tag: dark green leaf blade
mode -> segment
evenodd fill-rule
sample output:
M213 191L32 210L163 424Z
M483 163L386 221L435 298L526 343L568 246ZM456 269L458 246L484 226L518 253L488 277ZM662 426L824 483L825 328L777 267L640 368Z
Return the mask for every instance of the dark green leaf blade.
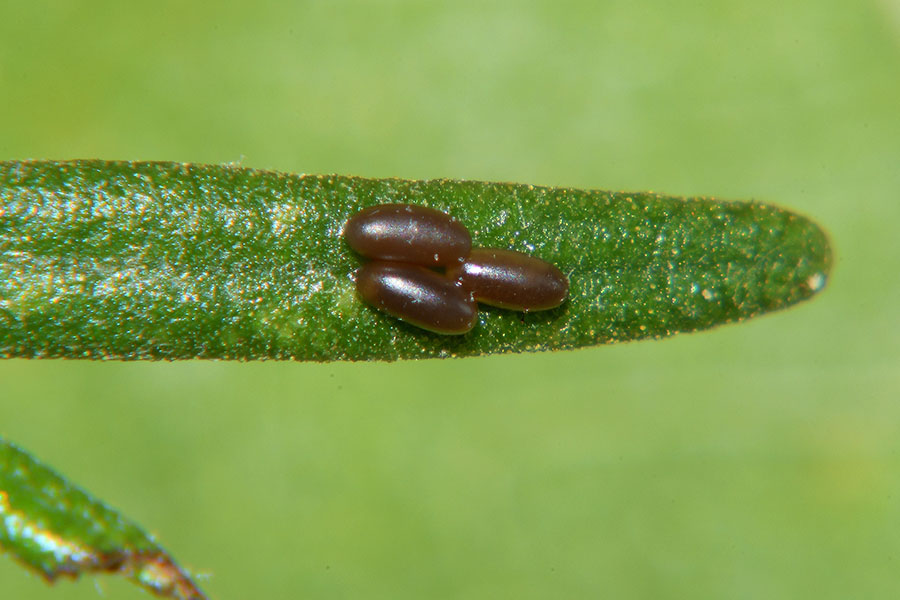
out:
M136 525L80 488L70 483L22 449L0 437L0 548L7 551L51 582L61 576L74 578L87 573L110 573L121 574L157 595L178 600L204 600L204 596L191 579L152 538Z
M183 359L188 358L334 360L386 360L574 348L620 341L662 337L753 317L807 299L824 287L832 264L828 236L810 220L771 205L508 184L445 180L419 181L328 176L301 176L227 166L90 160L67 162L40 161L0 163L0 354L9 357L57 357ZM461 337L442 336L421 331L366 307L356 297L351 276L360 263L341 238L343 223L360 208L384 202L423 204L451 213L470 229L475 244L521 250L553 262L571 278L570 298L560 309L524 315L500 310L482 310L475 330Z

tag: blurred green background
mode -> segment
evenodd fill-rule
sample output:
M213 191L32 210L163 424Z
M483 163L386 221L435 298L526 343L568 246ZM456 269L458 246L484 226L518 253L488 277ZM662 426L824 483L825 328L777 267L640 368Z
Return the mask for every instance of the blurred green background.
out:
M183 564L209 575L203 585L213 598L886 598L900 592L900 235L900 1L870 0L669 2L524 0L520 2L403 0L224 3L38 2L7 3L0 11L0 158L93 158L228 162L287 171L418 178L447 177L753 199L782 204L814 217L832 233L837 263L828 289L811 303L743 324L666 340L563 353L385 364L0 362L0 434L22 445L153 531ZM8 558L1 558L0 593L4 598L81 599L147 597L126 582L104 577L49 587Z

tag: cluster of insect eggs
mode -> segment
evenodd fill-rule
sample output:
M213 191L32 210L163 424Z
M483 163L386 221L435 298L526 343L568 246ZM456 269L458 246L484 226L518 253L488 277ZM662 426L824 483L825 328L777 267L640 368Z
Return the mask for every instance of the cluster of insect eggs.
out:
M365 209L350 217L343 233L352 249L369 260L356 272L356 285L360 297L371 306L413 325L439 334L462 334L471 330L476 322L478 303L525 312L552 309L562 304L568 293L568 280L556 266L537 258L517 251L492 248L472 248L469 230L448 214L427 207L403 204L382 204Z

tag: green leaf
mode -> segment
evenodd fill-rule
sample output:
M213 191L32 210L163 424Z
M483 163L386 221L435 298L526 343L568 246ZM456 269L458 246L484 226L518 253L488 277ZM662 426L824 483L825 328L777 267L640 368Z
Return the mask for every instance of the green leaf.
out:
M20 448L0 437L0 546L51 582L62 576L74 578L86 573L119 573L159 596L183 600L203 600L205 596L162 548L141 528L83 490L69 482Z
M452 180L416 181L275 173L227 165L87 161L0 162L0 354L10 357L56 357L182 359L186 358L340 360L419 358L575 348L620 341L662 337L744 319L807 299L825 286L832 257L826 234L808 219L767 204L667 197L651 193L619 193ZM421 331L363 305L357 298L351 276L360 263L341 237L344 221L363 207L390 201L427 205L454 215L470 229L475 244L525 251L556 264L570 278L570 298L560 309L528 314L482 309L475 330L463 336L443 336Z

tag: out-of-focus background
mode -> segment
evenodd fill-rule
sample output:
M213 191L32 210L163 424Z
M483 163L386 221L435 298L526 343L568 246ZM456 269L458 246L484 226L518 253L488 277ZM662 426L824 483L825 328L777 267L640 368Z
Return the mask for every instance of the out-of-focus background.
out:
M750 322L666 340L562 353L390 364L0 362L0 434L21 444L153 531L181 562L208 576L203 585L216 600L251 598L885 598L897 595L900 536L900 5L897 0L667 2L350 0L225 3L14 2L0 10L0 158L155 159L242 165L288 171L416 178L447 177L763 200L812 216L831 232L837 261L828 289L808 304ZM0 595L7 599L79 599L147 597L127 583L106 577L50 586L0 556Z

